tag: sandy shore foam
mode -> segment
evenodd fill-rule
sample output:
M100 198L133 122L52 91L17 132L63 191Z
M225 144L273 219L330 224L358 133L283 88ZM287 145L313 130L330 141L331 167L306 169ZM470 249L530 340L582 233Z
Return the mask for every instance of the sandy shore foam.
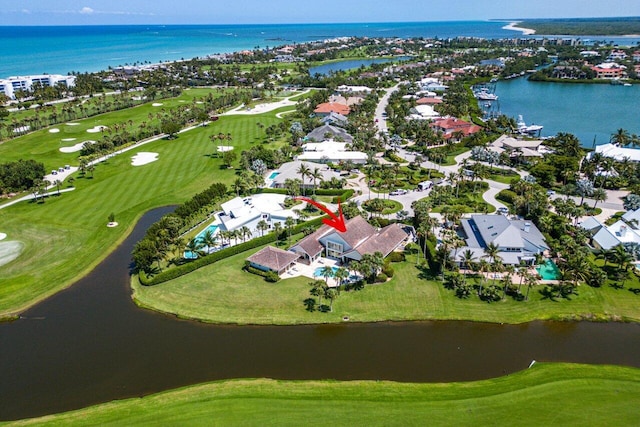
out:
M148 164L158 160L159 153L145 152L140 152L132 157L132 166L139 166Z
M514 21L516 22L512 22L507 25L502 27L502 29L522 32L523 35L533 35L535 34L535 30L527 28L518 27L517 24L522 21Z

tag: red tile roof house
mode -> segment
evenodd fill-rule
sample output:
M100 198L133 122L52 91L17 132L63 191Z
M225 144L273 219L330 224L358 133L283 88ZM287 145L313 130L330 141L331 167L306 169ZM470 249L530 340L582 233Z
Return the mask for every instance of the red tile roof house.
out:
M247 259L251 266L263 271L272 271L280 275L287 271L294 266L296 261L298 258L298 254L270 246L267 246L249 257Z
M350 107L344 104L327 102L329 103L322 103L318 105L314 111L315 115L319 117L323 117L327 116L332 113L342 114L340 115L347 116L350 112Z
M437 119L430 125L434 130L442 132L447 139L453 137L456 132L461 132L465 136L479 132L482 128L481 127L457 118L449 117L451 118L445 118Z
M324 224L315 232L305 238L289 249L300 257L299 261L309 264L319 258L324 251L326 257L339 260L346 263L352 260L361 260L364 254L372 254L378 250L385 257L397 248L410 237L400 224L391 224L379 230L372 226L361 216L357 216L345 222L347 231L342 233Z

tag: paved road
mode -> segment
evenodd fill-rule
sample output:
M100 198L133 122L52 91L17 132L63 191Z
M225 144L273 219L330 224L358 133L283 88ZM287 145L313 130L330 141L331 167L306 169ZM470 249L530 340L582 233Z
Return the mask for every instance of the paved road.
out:
M391 95L396 91L402 83L399 83L394 86L390 88L386 89L386 93L382 97L379 102L376 108L374 116L376 121L376 125L379 133L387 133L388 131L387 120L383 113L384 113L389 102Z

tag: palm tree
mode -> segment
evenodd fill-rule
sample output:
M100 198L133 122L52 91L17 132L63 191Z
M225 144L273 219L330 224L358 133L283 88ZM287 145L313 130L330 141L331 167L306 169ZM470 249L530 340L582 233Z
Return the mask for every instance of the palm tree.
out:
M302 183L303 196L305 193L305 179L310 175L311 171L309 167L308 167L303 163L301 163L297 171L298 174L300 174Z
M321 268L320 274L325 280L325 284L329 285L328 284L328 278L333 276L334 272L332 267L330 266L326 266L326 265Z
M313 296L317 296L319 299L318 305L321 305L322 301L322 297L325 295L327 286L326 283L321 280L314 280L314 281L310 283L311 287L310 294Z
M628 131L622 128L619 128L611 137L610 142L618 146L622 147L627 145L630 141L630 135Z
M489 258L489 262L492 264L498 258L500 258L498 254L500 250L498 245L493 242L490 242L484 249L485 257Z
M198 257L204 256L206 254L205 253L202 249L204 245L198 240L196 239L191 239L187 244L185 248L186 251L190 252Z
M325 298L329 300L330 302L330 309L331 313L334 309L332 308L334 300L338 297L339 293L335 290L337 289L327 287L325 290Z
M285 221L285 227L287 231L288 239L287 241L289 245L290 243L291 235L293 228L294 227L296 223L295 219L291 217L287 217Z
M264 220L262 220L258 222L256 226L256 229L261 232L261 236L263 236L265 231L269 229L269 224Z
M595 209L598 202L607 200L607 191L602 188L598 188L594 189L592 194L591 196L594 200L593 210L594 209Z
M275 222L273 225L274 231L276 235L276 245L277 245L281 231L282 231L282 223L280 222Z
M344 267L339 267L334 273L334 278L336 281L338 285L338 287L342 286L343 282L348 278L350 274L348 269Z
M317 186L316 184L318 179L322 179L322 174L320 169L316 167L309 174L309 175L313 180L313 193L314 197L316 194L316 190Z
M246 238L253 236L250 230L247 226L242 226L240 230L239 230L241 237L242 235L243 242L246 242Z
M205 252L209 253L211 248L211 247L215 245L217 239L216 237L210 229L207 229L200 239L200 241L204 247L205 245L207 249L207 251Z
M474 254L472 250L468 249L462 253L462 263L465 267L466 273L465 271L465 276L471 268L471 264L475 262L476 260L475 254Z
M537 278L534 274L527 273L525 277L525 283L527 286L527 292L524 300L528 300L529 293L532 286L537 284L538 283Z

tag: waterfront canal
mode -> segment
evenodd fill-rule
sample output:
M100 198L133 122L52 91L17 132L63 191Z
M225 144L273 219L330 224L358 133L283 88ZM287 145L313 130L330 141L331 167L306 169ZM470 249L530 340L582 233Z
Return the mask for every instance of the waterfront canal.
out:
M69 410L111 400L143 395L187 385L220 379L268 377L282 379L359 379L431 382L478 380L503 375L527 368L532 360L626 365L640 367L640 325L619 323L574 323L536 322L519 325L503 325L466 322L415 322L294 326L223 326L184 321L138 308L131 301L129 283L130 252L135 242L142 238L146 228L170 209L162 208L146 214L123 244L89 275L73 286L25 312L20 320L0 326L0 420L16 419Z

